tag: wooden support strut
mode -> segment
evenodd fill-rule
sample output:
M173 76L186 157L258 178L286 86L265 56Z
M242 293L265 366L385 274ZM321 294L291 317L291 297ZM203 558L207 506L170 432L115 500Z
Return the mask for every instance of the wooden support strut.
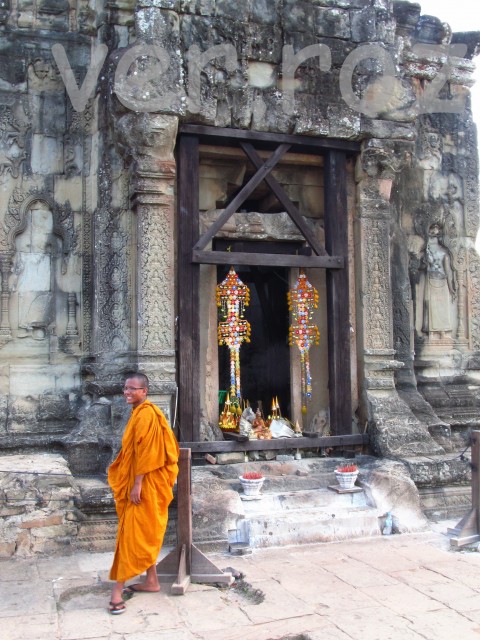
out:
M177 547L157 564L157 572L160 582L173 582L171 589L172 595L184 595L191 582L204 583L222 583L230 585L235 581L232 574L220 570L192 543L192 509L191 486L191 450L186 448L180 448L179 473L177 481L177 508L178 512L177 531Z
M480 430L473 430L471 436L472 445L471 450L471 464L472 472L471 476L472 492L472 508L460 521L455 528L449 528L448 533L453 535L450 541L452 547L459 547L480 541Z

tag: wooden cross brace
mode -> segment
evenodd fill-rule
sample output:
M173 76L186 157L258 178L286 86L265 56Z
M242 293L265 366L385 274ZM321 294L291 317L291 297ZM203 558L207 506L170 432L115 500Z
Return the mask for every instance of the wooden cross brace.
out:
M178 512L177 529L177 547L157 564L157 572L160 582L173 582L171 589L172 595L184 595L191 582L204 583L220 583L230 585L235 581L232 574L219 570L192 542L192 511L191 488L191 449L180 448L179 473L177 481L177 508Z

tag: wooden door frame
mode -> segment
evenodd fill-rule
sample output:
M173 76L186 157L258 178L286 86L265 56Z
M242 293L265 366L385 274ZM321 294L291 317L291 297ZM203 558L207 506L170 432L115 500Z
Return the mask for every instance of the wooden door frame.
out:
M279 158L289 148L293 151L324 156L325 223L325 248L319 246L313 237L304 234L316 256L299 256L271 254L235 254L235 261L244 264L272 264L272 255L279 266L317 268L326 268L330 428L332 436L347 436L352 433L351 395L350 332L348 254L347 158L360 152L359 143L340 140L255 132L187 124L180 127L177 149L178 177L178 267L177 271L178 327L177 339L179 399L178 423L180 442L198 443L200 435L200 357L199 269L201 263L224 264L231 261L231 256L219 256L221 252L205 251L204 247L240 204L230 202L219 226L216 222L200 239L199 234L199 185L200 143L218 146L241 146L256 168L255 185L264 180L282 203L297 227L303 231L301 216L270 172L273 167L260 160L254 148L274 150Z

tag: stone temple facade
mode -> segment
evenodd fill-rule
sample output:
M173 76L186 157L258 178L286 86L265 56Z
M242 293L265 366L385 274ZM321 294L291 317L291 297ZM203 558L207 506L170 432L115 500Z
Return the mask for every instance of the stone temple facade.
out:
M349 364L340 374L350 380L351 420L341 433L367 433L373 455L405 461L417 486L434 487L467 483L467 472L451 455L467 447L470 429L480 426L480 259L474 246L479 226L478 149L470 102L474 58L480 49L480 32L456 33L436 18L422 14L421 4L386 0L189 0L2 0L0 7L0 271L0 466L13 472L0 478L0 518L24 518L28 489L14 469L27 473L29 457L53 455L56 468L73 477L102 474L117 448L128 412L120 392L127 372L142 370L151 378L151 395L179 430L179 440L219 440L218 405L220 354L216 339L215 285L219 276L215 264L200 264L193 289L179 275L179 264L191 261L184 254L215 222L256 169L234 140L236 131L259 134L261 161L269 157L274 139L299 141L299 150L287 150L271 173L322 247L326 237L324 194L331 176L322 155L308 152L312 139L346 151L344 181L337 187L346 203ZM305 236L261 180L247 199L213 236L218 247L241 243L304 244ZM299 355L285 355L289 416L306 430L328 433L329 397L328 357L332 350L331 317L321 303L315 318L323 337L312 353L313 399L306 416L300 413ZM71 536L79 504L87 514L102 512L102 499L87 488L74 510L72 484L67 491L56 485L70 518L51 516L43 531L62 526L63 536ZM195 380L196 424L181 425L184 397L179 379L192 351L198 354L199 374ZM193 180L179 162L181 137L191 141L198 133ZM182 219L182 190L198 190L198 217L189 222ZM324 301L329 286L325 268L306 271ZM194 305L197 321L189 337L181 323ZM31 515L23 530L23 545L32 544L26 533L41 526ZM290 287L299 270L291 267L280 274ZM273 332L279 309L273 306L266 334ZM2 552L10 554L20 543L7 538ZM245 364L245 377L262 369Z

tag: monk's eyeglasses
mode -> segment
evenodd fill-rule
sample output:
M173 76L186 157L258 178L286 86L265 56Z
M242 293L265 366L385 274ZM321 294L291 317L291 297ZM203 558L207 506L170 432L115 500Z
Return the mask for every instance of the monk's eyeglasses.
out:
M132 387L128 386L123 388L123 392L130 392L136 390L145 389L145 387Z

